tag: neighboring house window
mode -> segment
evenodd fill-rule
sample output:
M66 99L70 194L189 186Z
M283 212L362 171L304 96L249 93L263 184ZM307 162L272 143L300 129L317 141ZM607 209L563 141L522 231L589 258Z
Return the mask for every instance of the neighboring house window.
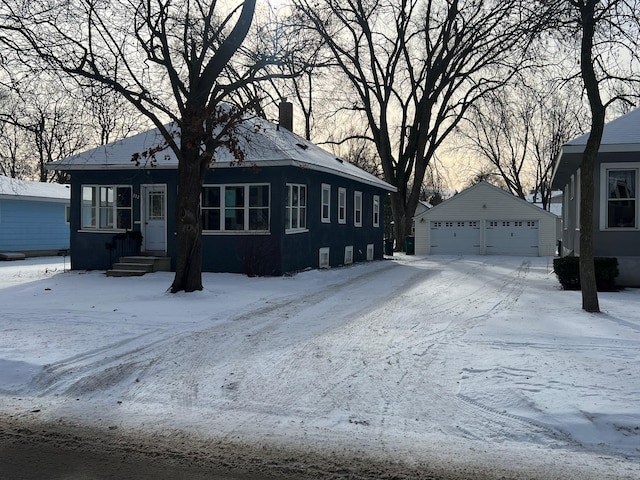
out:
M322 184L321 193L321 221L324 223L330 223L330 204L331 190L331 186L327 184Z
M203 231L208 232L246 232L251 231L268 232L270 227L270 186L266 184L249 184L245 185L204 185L202 192L201 203Z
M70 223L70 205L66 204L68 205L65 205L65 223L68 224Z
M362 192L358 191L354 191L354 226L362 226Z
M342 224L346 224L346 213L347 209L346 202L347 197L345 188L340 187L338 190L338 223Z
M128 230L132 229L132 190L131 186L85 186L82 187L82 229L110 230Z
M373 198L373 226L375 227L379 227L380 225L380 198L378 195L374 195Z
M374 244L368 244L366 250L366 259L367 261L371 261L374 260Z
M291 184L287 184L287 201L286 206L285 229L286 233L293 233L307 230L306 217L306 185Z
M640 168L640 164L603 164L601 168L601 188L603 200L601 207L601 229L638 229L638 176Z

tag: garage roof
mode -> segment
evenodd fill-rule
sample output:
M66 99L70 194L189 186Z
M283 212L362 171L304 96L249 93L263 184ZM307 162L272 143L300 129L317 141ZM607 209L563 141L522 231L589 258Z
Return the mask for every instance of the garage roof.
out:
M477 184L470 187L428 210L415 216L414 219L428 218L432 216L436 217L445 210L458 203L462 202L475 195L477 196L490 195L496 198L496 194L500 200L504 199L505 202L513 202L519 204L518 206L525 209L531 209L532 216L537 217L541 215L545 215L556 218L556 215L517 197L510 193L486 182L482 181ZM474 220L474 218L467 218L467 220Z

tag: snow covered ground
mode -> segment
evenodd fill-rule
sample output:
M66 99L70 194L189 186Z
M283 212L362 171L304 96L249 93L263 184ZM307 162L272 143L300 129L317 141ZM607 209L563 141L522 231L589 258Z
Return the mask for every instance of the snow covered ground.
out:
M157 273L135 278L107 278L103 272L64 271L61 257L0 263L0 413L15 419L64 420L100 427L155 432L182 430L195 437L371 455L413 465L436 464L460 468L491 465L496 472L527 472L536 478L640 478L640 290L600 294L601 314L589 314L580 310L580 293L560 291L549 258L483 257L419 257L398 255L388 260L279 278L252 278L229 274L204 274L204 291L191 294L166 294L173 274Z

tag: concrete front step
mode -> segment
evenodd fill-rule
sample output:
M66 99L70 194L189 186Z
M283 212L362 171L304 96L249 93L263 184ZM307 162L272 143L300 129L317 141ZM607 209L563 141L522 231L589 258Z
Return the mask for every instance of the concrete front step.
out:
M112 268L106 272L107 276L114 277L141 276L147 273L162 271L170 271L171 261L169 257L139 256L129 256L127 257L121 257L119 262L115 263Z
M115 270L132 270L141 271L145 273L150 273L154 271L154 265L150 263L131 263L127 262L125 263L117 263L113 264L112 269Z
M170 271L171 263L170 257L148 256L138 255L140 256L129 256L120 258L120 263L143 264L149 264L153 266L153 272L160 271Z
M146 272L142 270L136 270L116 269L110 269L112 270L107 270L106 275L110 277L124 277L143 276Z

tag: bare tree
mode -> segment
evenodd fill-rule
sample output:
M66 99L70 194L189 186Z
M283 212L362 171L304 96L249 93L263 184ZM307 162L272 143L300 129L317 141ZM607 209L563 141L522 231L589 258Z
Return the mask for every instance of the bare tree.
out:
M513 75L516 67L509 64L519 64L530 45L526 30L535 29L537 24L529 21L528 3L514 0L503 1L413 0L325 0L321 1L293 0L298 8L308 19L331 51L335 62L353 89L354 96L344 99L343 106L361 114L368 129L368 138L376 145L386 181L398 187L398 192L391 197L396 239L410 234L412 216L415 210L427 167L437 150L478 98L502 85Z
M488 95L471 108L467 120L461 127L461 131L468 140L470 150L489 162L488 179L500 178L500 185L523 200L531 191L547 209L551 195L550 184L554 162L563 144L580 133L584 124L583 106L581 93L570 80L550 78L551 69L540 68L534 76L536 83L516 76L511 84Z
M589 312L599 312L599 304L597 292L593 252L594 165L599 151L604 127L607 106L620 99L620 84L635 84L636 88L640 79L638 72L640 44L640 3L636 0L567 0L566 25L580 40L580 73L587 96L591 114L590 132L583 155L580 170L581 203L580 210L580 278L582 293L582 308ZM603 101L603 93L609 97L608 101Z
M67 95L52 83L41 83L42 76L33 79L33 88L16 89L6 94L7 99L0 109L0 119L5 135L2 139L4 150L0 155L3 159L4 166L3 170L9 170L10 176L20 178L33 178L42 182L56 182L62 180L57 173L48 171L45 166L51 162L73 154L88 146L87 131L83 124L82 110L77 108Z
M57 71L75 78L82 84L103 84L118 93L145 115L162 134L167 147L172 149L179 161L178 174L179 195L176 208L177 238L176 270L171 292L202 290L200 193L205 175L219 147L226 145L242 160L242 153L236 147L234 129L241 117L241 110L228 107L224 102L238 89L256 80L264 66L275 61L270 51L248 56L240 48L253 22L256 0L233 1L203 0L116 0L109 2L81 0L51 4L30 1L0 0L0 40L23 60L30 61L35 56ZM174 137L167 125L168 119L179 127L179 139ZM230 64L236 65L233 74L228 69Z

